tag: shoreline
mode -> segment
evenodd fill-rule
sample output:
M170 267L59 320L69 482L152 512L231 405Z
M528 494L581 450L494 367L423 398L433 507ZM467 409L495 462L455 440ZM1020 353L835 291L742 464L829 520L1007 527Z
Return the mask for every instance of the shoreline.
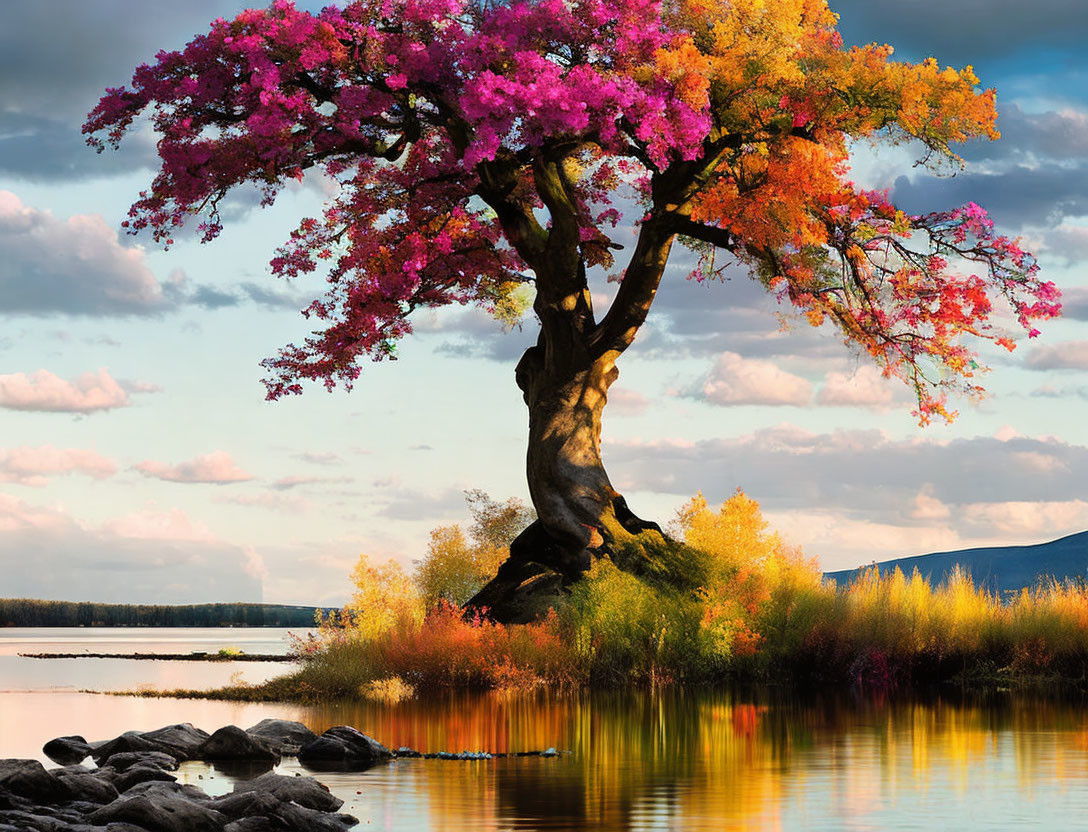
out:
M299 660L295 657L283 654L248 654L243 652L226 654L193 652L186 653L108 653L83 652L79 653L16 653L18 657L38 659L69 659L78 658L179 661L224 662L294 662Z

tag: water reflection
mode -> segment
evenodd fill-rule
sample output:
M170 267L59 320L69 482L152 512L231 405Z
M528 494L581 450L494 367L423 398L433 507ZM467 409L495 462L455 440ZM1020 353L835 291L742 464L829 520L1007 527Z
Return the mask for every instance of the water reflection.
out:
M603 694L568 697L455 697L383 705L359 702L310 709L303 717L317 731L334 724L355 724L392 745L407 745L423 750L483 750L510 752L554 746L572 752L556 760L526 758L480 763L405 760L359 775L329 775L331 784L378 828L459 828L656 829L1031 828L1088 829L1088 715L1082 703L1024 697L936 697L895 701L670 691L651 695ZM402 814L409 794L413 821Z
M352 724L393 746L406 745L425 751L485 750L510 753L553 746L571 753L552 759L527 757L475 762L403 759L362 772L332 772L319 775L368 829L404 830L621 829L625 830L902 829L1088 829L1088 714L1083 701L1008 695L969 697L950 695L881 700L832 696L807 698L770 693L664 691L653 694L620 693L567 696L431 696L390 706L368 702L309 707L24 693L0 695L0 756L37 756L42 742L61 733L82 733L92 739L188 720L210 731L229 723L247 727L268 716L302 720L317 732L336 724ZM186 763L180 777L218 794L252 773L199 763ZM291 759L278 769L285 773L306 772Z

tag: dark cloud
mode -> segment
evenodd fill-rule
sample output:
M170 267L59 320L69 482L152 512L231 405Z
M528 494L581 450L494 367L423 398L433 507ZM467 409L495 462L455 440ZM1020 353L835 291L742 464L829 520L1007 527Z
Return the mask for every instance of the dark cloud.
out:
M910 439L892 440L879 430L841 430L819 435L788 424L735 439L715 439L696 441L608 442L604 450L610 470L621 489L691 495L701 490L714 499L722 499L739 486L774 509L814 510L832 508L849 513L888 511L909 503L924 487L943 503L1069 500L1088 499L1088 447L1058 441L1015 437L1006 441L985 437L947 441Z
M250 4L240 0L195 0L181 4L134 4L125 0L97 0L93 4L78 0L7 0L0 8L0 171L31 179L70 179L113 174L154 164L154 144L149 136L134 137L124 153L96 156L85 144L80 125L107 88L128 83L136 66L152 60L159 49L179 47L206 28L215 17L233 15Z
M1031 157L1062 160L1088 160L1088 113L1071 110L1059 112L1025 113L1016 103L999 103L998 108L999 115L996 126L1002 136L998 141L978 140L963 144L958 153L967 161L1006 159L1012 157Z
M1020 0L912 0L908 2L874 2L870 0L830 0L829 6L841 16L839 28L847 43L890 42L904 58L917 59L933 55L944 64L978 63L982 59L1001 59L1013 53L1042 49L1082 54L1084 34L1088 29L1088 6L1078 0L1037 0L1028 4Z
M970 202L980 204L1002 226L1014 228L1055 224L1064 217L1088 215L1088 165L1073 168L1055 162L1034 167L1016 164L1004 171L992 173L967 172L951 177L919 177L912 180L905 176L896 179L892 195L895 203L909 213L918 213L955 208Z

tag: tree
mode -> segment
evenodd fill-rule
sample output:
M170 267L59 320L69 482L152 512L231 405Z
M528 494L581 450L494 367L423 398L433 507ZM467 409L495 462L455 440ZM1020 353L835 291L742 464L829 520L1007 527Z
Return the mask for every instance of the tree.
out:
M608 478L599 451L602 412L621 357L646 319L675 241L701 252L700 279L717 273L716 253L747 266L757 280L819 324L827 320L883 369L914 387L920 420L951 416L944 394L950 389L978 396L978 365L965 336L1015 347L1007 332L989 322L994 299L1004 298L1023 327L1058 313L1058 292L1016 242L999 235L978 205L909 216L880 193L861 191L846 179L849 142L859 139L916 142L928 164L957 159L950 145L977 137L995 138L995 92L979 90L973 70L893 62L887 45L844 48L825 0L362 0L313 16L281 1L213 23L210 32L136 70L131 86L108 90L83 127L94 146L115 145L146 110L160 138L161 171L132 207L127 225L169 245L174 228L197 215L206 241L222 230L217 206L228 190L255 182L270 204L284 183L316 168L339 181L339 194L318 218L304 218L271 262L273 273L289 278L327 267L329 289L304 311L321 328L266 362L269 399L300 392L306 380L351 386L362 358L394 358L396 341L411 331L410 314L421 307L476 303L504 318L516 313L519 287L531 285L540 338L518 361L515 376L529 410L528 485L538 520L515 541L500 583L476 598L495 606L528 581L569 582L621 539L661 541L658 528L635 517ZM608 235L630 203L637 234L610 307L600 315L593 307L586 270L613 267L617 246Z

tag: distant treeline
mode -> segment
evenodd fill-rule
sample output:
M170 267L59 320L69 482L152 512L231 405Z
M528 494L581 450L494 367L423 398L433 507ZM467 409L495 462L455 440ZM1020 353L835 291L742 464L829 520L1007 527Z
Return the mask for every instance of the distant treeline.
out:
M0 626L39 627L114 626L181 627L269 626L276 627L307 627L314 624L316 607L247 603L220 603L185 605L144 605L57 601L30 599L0 599Z

